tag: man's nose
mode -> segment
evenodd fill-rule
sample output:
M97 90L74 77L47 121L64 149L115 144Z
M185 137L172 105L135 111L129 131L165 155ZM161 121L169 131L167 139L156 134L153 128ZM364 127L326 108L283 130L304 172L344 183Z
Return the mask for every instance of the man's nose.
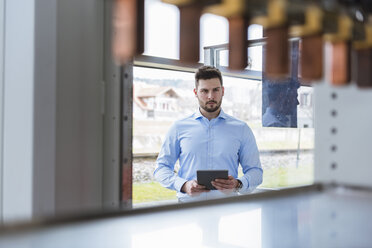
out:
M213 98L212 93L213 92L209 92L208 94L208 98L211 99Z

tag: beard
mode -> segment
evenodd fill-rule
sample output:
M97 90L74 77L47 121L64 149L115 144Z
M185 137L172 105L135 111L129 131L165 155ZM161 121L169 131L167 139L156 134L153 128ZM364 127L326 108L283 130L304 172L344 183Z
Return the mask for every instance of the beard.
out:
M204 103L199 100L199 104L201 108L207 112L213 112L217 111L220 107L222 103L222 98L219 102L213 101L211 101ZM208 103L212 103L211 102L215 103L215 106L209 106Z

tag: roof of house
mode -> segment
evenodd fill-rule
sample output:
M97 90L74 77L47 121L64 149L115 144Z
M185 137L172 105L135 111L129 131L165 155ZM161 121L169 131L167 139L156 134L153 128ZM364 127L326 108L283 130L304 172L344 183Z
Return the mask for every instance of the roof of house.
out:
M140 98L138 97L134 97L133 100L141 109L145 110L149 110L149 108L145 102Z
M158 96L164 94L168 94L172 97L178 98L180 97L175 90L171 87L163 87L157 86L159 87L150 87L140 88L136 90L135 91L135 97L141 98L152 97Z
M180 97L175 90L171 87L165 87L157 86L155 87L134 88L134 95L133 100L141 109L145 110L149 110L149 107L148 107L146 102L143 100L144 98L155 97L163 94L167 94L171 97L180 98Z

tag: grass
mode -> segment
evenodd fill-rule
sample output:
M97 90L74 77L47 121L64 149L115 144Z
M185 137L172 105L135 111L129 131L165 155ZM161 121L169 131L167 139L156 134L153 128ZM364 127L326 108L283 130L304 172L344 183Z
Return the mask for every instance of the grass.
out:
M146 202L157 201L165 200L176 199L176 191L170 190L163 187L158 183L156 182L152 182L148 183L134 183L133 186L133 202L136 203Z
M307 184L311 184L313 181L313 166L309 165L301 165L298 168L294 167L282 167L266 169L264 171L263 182L261 187L268 188L273 188L295 186ZM135 204L137 203L166 200L176 199L176 192L162 187L159 183L155 182L148 183L133 183L133 201Z

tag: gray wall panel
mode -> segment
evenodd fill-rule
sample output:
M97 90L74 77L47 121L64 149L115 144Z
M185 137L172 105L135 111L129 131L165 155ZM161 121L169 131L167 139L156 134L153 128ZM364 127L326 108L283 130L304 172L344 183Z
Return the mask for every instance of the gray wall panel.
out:
M57 69L57 119L56 134L57 138L56 169L56 213L73 212L89 208L100 208L102 200L102 133L101 96L102 63L103 15L103 2L98 0L87 0L81 1L68 0L58 1L57 36L58 52Z

